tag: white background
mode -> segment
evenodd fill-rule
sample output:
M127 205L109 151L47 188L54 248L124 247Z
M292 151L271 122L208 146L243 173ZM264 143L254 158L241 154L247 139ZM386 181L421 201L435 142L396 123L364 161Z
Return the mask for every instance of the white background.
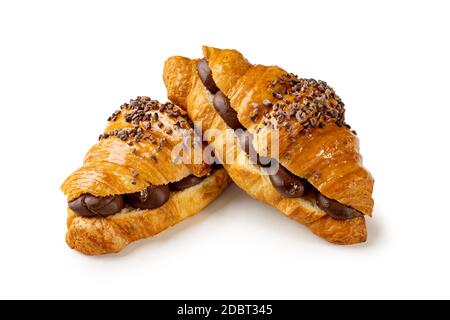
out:
M450 209L446 202L449 198L449 85L450 63L448 1L226 1L0 1L0 93L1 121L0 298L236 298L256 299L343 298L450 298L449 253ZM254 63L277 64L302 76L323 79L333 86L347 105L347 120L358 131L365 163L376 179L374 217L368 223L370 237L367 244L350 247L332 246L274 210L250 199L233 185L218 200L200 214L157 236L132 245L121 254L98 257L85 257L69 249L65 243L66 199L58 189L64 179L81 164L84 155L104 128L108 116L123 102L142 94L165 101L166 93L161 79L164 60L173 54L200 57L202 44L239 49Z

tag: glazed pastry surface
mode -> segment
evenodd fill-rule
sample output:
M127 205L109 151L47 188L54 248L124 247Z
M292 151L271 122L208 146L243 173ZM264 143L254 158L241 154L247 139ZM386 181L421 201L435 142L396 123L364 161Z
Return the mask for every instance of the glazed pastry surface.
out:
M237 51L204 47L204 56L212 71L213 78L218 87L230 100L231 107L236 111L240 122L254 137L253 145L259 154L265 154L267 145L258 145L262 141L271 141L263 137L271 134L273 129L279 129L279 156L277 160L292 173L299 177L306 179L323 195L340 203L355 209L366 215L371 215L373 208L372 192L373 188L373 178L363 166L359 150L359 140L345 122L343 103L330 87L325 83L312 80L299 79L280 68L251 64ZM259 165L233 163L224 165L234 182L253 197L276 208L291 218L309 227L314 233L331 242L342 244L352 244L366 241L367 235L364 217L358 217L347 220L333 219L318 207L316 203L307 197L294 199L286 197L277 192ZM175 56L167 60L164 71L164 79L168 92L169 99L176 101L186 110L193 121L202 121L203 129L227 130L229 126L218 114L213 104L213 96L202 83L197 70L198 60ZM223 140L211 141L220 155L223 151ZM246 153L238 147L230 151L236 157L247 157ZM269 142L268 149L272 148Z
M193 131L188 122L184 111L172 104L161 104L146 97L140 97L129 104L123 105L110 120L98 143L91 148L86 156L82 167L69 176L62 186L62 190L68 197L69 201L87 193L100 197L105 197L110 195L127 194L141 191L150 185L163 185L180 180L191 174L198 176L204 176L210 172L210 166L204 163L194 164L174 163L172 156L173 148L183 141L183 132L193 135ZM127 121L127 117L136 115L132 104L148 107L147 113L143 116L143 120L135 121ZM191 143L187 148L194 154L194 147Z
M224 169L211 171L211 166L201 161L186 163L177 160L172 153L175 147L182 145L186 153L194 157L196 151L202 151L202 144L196 144L192 137L194 133L188 121L186 112L171 103L162 104L147 97L139 97L123 105L109 119L107 127L97 143L89 151L84 160L83 166L68 177L61 188L67 197L69 204L82 196L88 195L101 199L111 196L118 197L142 193L150 187L166 186L182 182L187 178L195 182L190 184L184 183L170 193L168 200L156 208L149 210L136 208L126 204L121 211L108 216L96 215L90 217L77 215L73 210L68 209L68 231L65 239L70 247L88 255L93 255L118 252L133 241L154 235L198 212L219 196L229 183L229 179Z

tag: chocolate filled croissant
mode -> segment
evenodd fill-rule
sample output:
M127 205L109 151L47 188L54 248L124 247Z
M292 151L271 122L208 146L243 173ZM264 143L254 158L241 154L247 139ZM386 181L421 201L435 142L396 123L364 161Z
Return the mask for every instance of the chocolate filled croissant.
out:
M192 59L177 56L169 58L165 63L164 78L169 98L186 110L193 121L201 123L203 130L213 129L223 131L234 129L237 143L234 149L222 149L227 138L215 137L209 140L218 156L223 159L231 153L233 162L224 161L224 167L234 182L254 198L274 207L289 217L305 225L315 234L330 242L340 244L353 244L366 241L367 233L364 215L370 216L374 205L372 195L374 181L371 175L362 165L362 158L359 153L359 141L355 133L345 121L344 105L333 89L324 82L311 79L303 79L274 66L252 65L237 51L203 47L204 59ZM235 159L251 156L252 149L256 154L256 159L242 163ZM279 170L268 173L267 167L278 164ZM276 147L269 137L277 133Z
M85 158L83 166L67 178L61 188L68 198L68 229L66 240L70 247L88 255L94 255L119 252L131 242L155 235L169 227L197 213L218 197L229 183L229 178L223 168L212 169L210 165L199 163L186 164L175 160L171 152L181 143L186 153L202 147L192 139L185 139L193 134L185 112L171 103L162 104L147 97L140 97L125 104L109 118L107 127L96 145L92 147Z

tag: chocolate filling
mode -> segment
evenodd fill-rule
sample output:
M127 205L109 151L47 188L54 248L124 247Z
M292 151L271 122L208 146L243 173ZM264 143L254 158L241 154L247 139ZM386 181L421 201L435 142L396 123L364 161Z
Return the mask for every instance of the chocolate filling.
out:
M134 208L145 209L154 209L159 207L163 205L169 198L170 194L169 185L157 186L153 186L153 185L140 192L125 195L124 197L127 204Z
M212 76L212 72L207 61L204 59L200 59L197 65L197 69L201 80L205 87L213 94L214 94L219 91L219 90Z
M343 220L350 219L355 217L364 216L361 212L328 198L323 195L305 179L298 177L279 164L279 168L278 172L269 176L271 183L278 192L284 196L290 198L308 197L314 199L316 205L332 217L336 219ZM197 68L200 78L205 86L214 96L213 104L217 112L228 125L235 130L240 128L244 128L238 119L237 112L231 107L229 98L217 88L212 76L212 72L206 60L203 59L198 62ZM256 164L264 167L268 167L276 160L258 155L251 142L251 135L248 131L238 136L241 146L248 155L256 155Z
M360 212L350 207L343 205L336 201L328 198L324 196L319 192L317 192L315 197L317 205L329 215L336 219L343 220L350 219L355 217L364 216Z
M68 203L70 209L80 216L90 217L95 216L108 216L116 213L121 211L124 207L124 201L122 196L96 197L90 194L86 194Z
M143 191L131 194L121 195L115 195L107 197L96 197L90 194L86 194L68 203L69 208L79 216L88 217L102 216L104 217L118 213L127 205L137 209L153 209L158 208L168 201L171 191L175 192L182 191L201 183L207 176L201 178L191 175L179 181L161 186L150 186Z
M182 191L189 188L199 184L206 178L206 176L202 177L198 177L194 175L191 175L177 182L175 182L170 184L170 190L175 191Z
M311 188L311 185L304 179L302 179L294 175L285 168L280 166L276 174L270 175L269 177L272 184L278 192L289 198L298 198L306 195Z
M223 92L219 91L214 95L213 104L216 110L224 121L225 121L228 126L235 130L243 127L241 123L240 123L238 119L237 112L230 106L230 102Z
M251 133L247 131L243 131L245 132L240 133L238 137L238 140L240 144L242 149L245 151L252 161L263 167L270 167L275 160L271 158L260 156L256 151L253 146L252 141L253 138ZM256 160L251 158L255 156L256 154Z

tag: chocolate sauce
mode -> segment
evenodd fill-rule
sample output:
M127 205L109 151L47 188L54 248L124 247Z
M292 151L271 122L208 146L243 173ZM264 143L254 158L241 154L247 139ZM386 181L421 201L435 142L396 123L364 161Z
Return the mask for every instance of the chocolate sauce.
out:
M70 209L80 216L90 217L97 216L107 216L115 214L121 211L124 207L124 201L122 196L118 195L111 196L107 197L96 197L90 194L86 194L68 203Z
M168 185L164 185L162 186L150 186L146 189L142 191L133 194L129 194L124 196L125 202L129 205L134 208L143 209L154 209L162 206L169 199L170 195L170 191Z
M201 80L205 87L213 94L214 94L219 90L216 84L213 79L211 70L208 63L205 59L200 59L197 65L197 69Z
M238 119L237 112L231 107L230 102L228 98L222 91L218 91L215 95L213 100L213 104L216 110L227 125L231 128L235 130L243 127L241 123L240 123Z
M179 181L161 186L150 186L143 191L131 194L121 195L117 195L106 197L96 197L90 194L86 194L68 203L69 208L79 216L88 217L103 216L103 217L119 213L126 205L138 209L155 209L160 207L168 201L171 191L182 191L201 183L206 177L198 177L191 175Z
M198 177L194 175L191 175L177 182L171 183L170 184L170 190L175 191L182 191L189 188L199 184L206 178L206 176L202 177Z

